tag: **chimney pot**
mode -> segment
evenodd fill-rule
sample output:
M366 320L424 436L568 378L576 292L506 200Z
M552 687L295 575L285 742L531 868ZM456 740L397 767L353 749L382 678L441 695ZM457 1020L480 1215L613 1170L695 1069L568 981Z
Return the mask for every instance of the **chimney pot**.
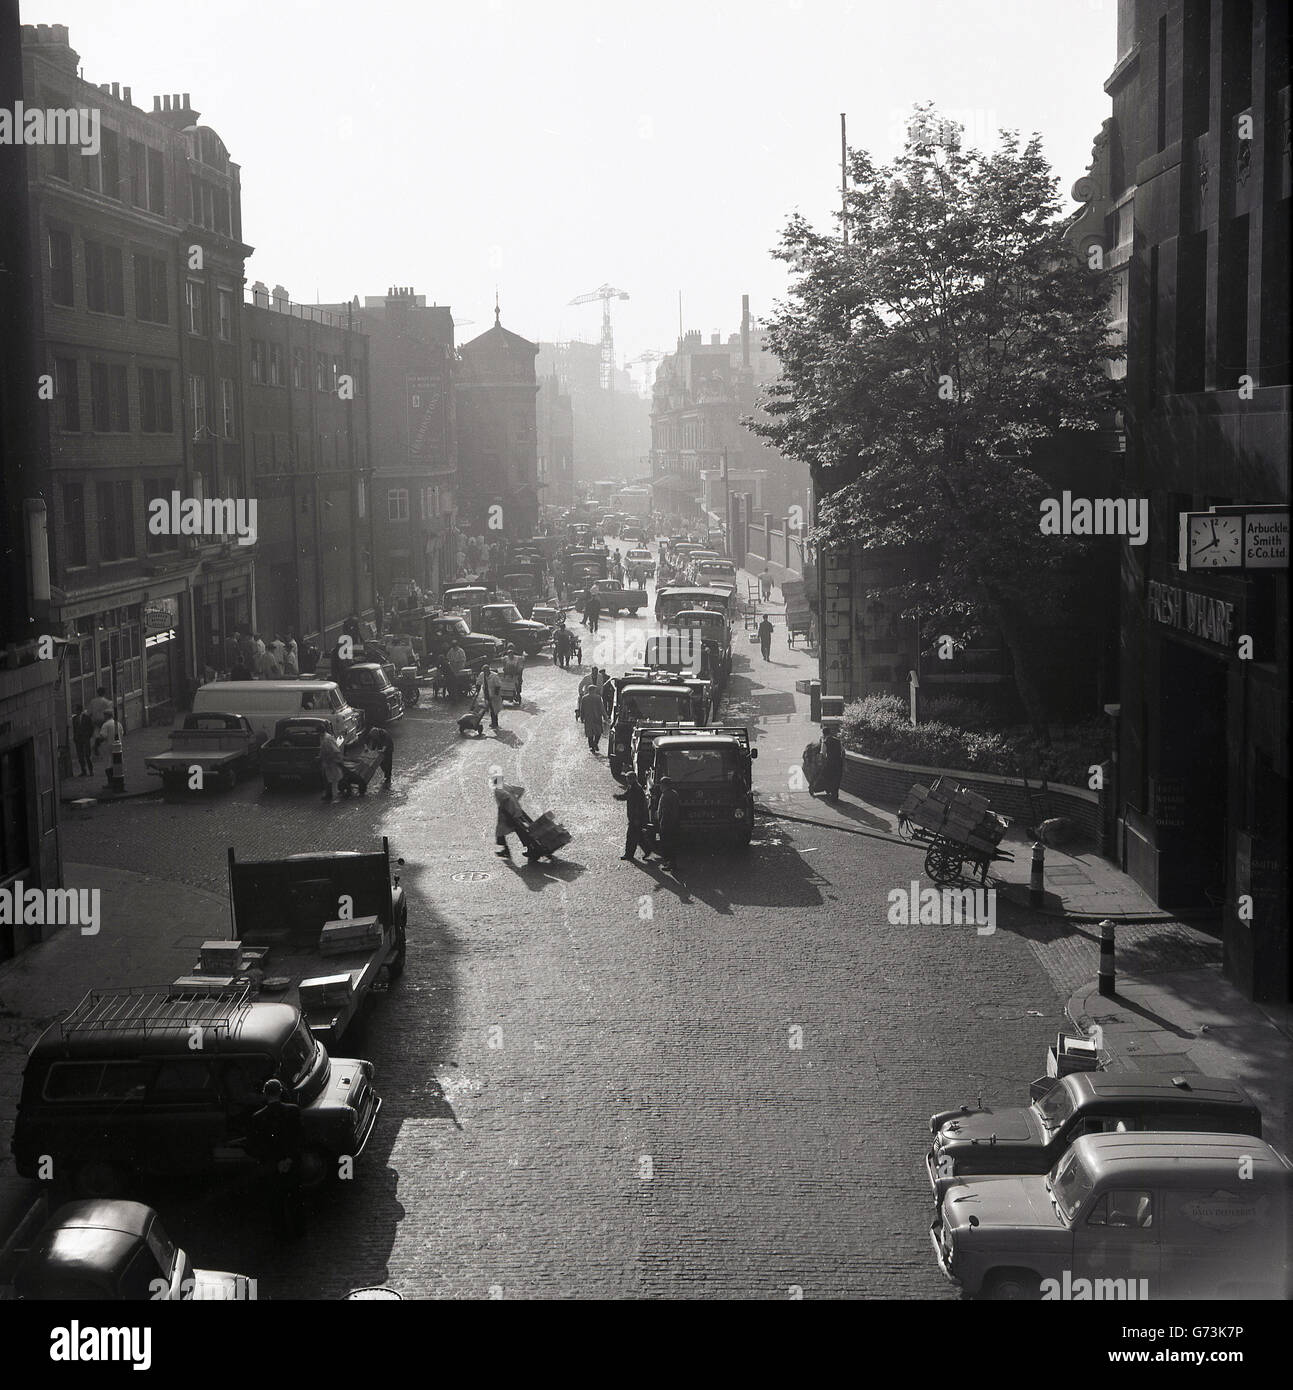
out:
M269 293L267 287L264 282L258 280L252 285L253 297L253 302L256 307L268 307L269 299Z
M160 95L154 95L153 100L153 113L160 113L161 109L161 99Z
M123 100L128 104L133 104L132 99L132 88L126 85L123 89Z
M177 111L182 110L180 95L177 93L172 95L172 110Z
M114 99L120 100L120 85L116 82L111 83L111 91Z
M191 102L190 93L186 92L183 95L183 109L187 110L191 108Z

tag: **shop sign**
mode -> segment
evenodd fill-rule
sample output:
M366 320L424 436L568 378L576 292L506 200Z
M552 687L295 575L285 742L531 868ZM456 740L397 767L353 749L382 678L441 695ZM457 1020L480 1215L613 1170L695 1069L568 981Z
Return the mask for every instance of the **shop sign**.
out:
M1267 570L1288 568L1289 518L1287 506L1263 506L1255 504L1212 508L1206 512L1184 512L1179 514L1179 528L1177 568L1183 572L1199 570Z
M1244 515L1244 566L1249 569L1287 569L1289 561L1289 516L1287 508L1268 511L1249 511Z
M149 599L142 604L143 625L146 636L176 628L179 620L179 609L178 598L172 596Z
M1155 622L1228 651L1234 647L1234 604L1214 597L1177 586L1150 580L1148 584L1148 609L1150 618Z

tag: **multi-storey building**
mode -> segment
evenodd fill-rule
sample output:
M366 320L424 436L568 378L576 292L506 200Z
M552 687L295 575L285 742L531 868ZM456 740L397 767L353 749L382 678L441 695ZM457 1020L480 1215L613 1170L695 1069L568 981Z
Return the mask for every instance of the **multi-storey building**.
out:
M574 474L574 457L575 437L572 398L563 388L559 376L554 372L540 377L537 402L538 454L538 489L541 505L564 507L571 505L575 499Z
M74 641L66 664L66 715L102 686L113 695L128 724L169 719L206 666L218 666L225 634L252 614L252 549L226 530L184 535L148 526L154 499L245 499L240 303L247 246L242 239L239 171L216 132L200 122L187 94L154 98L151 113L133 105L130 88L84 82L65 25L23 26L24 99L30 107L97 109L101 125L99 148L93 155L64 143L33 147L29 164L33 245L39 247L35 336L38 364L53 385L41 425L40 454L48 473L54 591L51 622Z
M376 591L385 602L395 590L412 582L433 593L457 572L459 543L457 534L459 467L455 393L454 325L450 307L427 303L412 287L393 286L383 295L366 297L361 309L357 301L320 307L343 318L369 340L372 516Z
M1134 209L1130 240L1127 488L1150 501L1150 543L1123 549L1119 801L1123 863L1163 907L1220 909L1224 923L1224 963L1227 976L1253 998L1292 998L1287 884L1288 634L1290 108L1288 6L1257 0L1120 0L1117 62L1105 85L1113 101L1110 153L1114 202Z
M325 650L350 615L372 617L375 604L375 543L370 432L371 375L368 338L354 327L355 308L340 312L294 303L280 284L270 291L258 280L242 310L246 365L248 477L258 504L260 536L256 554L257 601L255 619L263 634L289 632Z
M0 341L0 532L6 540L0 551L0 803L0 891L43 890L62 886L58 800L59 660L67 649L40 638L51 639L45 507L37 445L42 404L31 387L39 374L33 350L33 306L30 291L34 261L28 214L28 166L32 151L19 142L0 144L0 255L0 322L5 328ZM12 110L23 97L22 55L16 6L0 7L0 108ZM9 913L0 925L0 961L47 935L47 928L20 924Z
M513 538L532 535L539 513L536 360L538 345L502 327L498 308L494 327L461 346L455 390L459 440L461 509L468 529L480 534L502 533Z
M615 369L611 391L601 385L601 352L599 344L572 341L560 343L540 343L535 367L540 382L555 375L561 391L569 396L573 430L572 479L576 495L582 495L595 480L638 481L648 470L645 463L649 447L649 407L627 370Z

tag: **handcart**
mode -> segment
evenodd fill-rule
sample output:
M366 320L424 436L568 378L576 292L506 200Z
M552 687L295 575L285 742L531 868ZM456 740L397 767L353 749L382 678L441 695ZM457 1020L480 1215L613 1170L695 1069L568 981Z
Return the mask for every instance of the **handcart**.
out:
M925 871L934 883L941 886L964 878L966 867L986 886L989 865L994 862L1011 860L1013 855L999 849L999 843L1010 823L1008 818L992 812L986 799L947 778L939 778L929 787L913 785L898 814L899 830L907 838L929 839L924 863Z
M553 812L546 812L536 820L532 820L524 811L518 809L520 814L512 813L509 817L522 844L526 857L536 861L546 856L551 860L555 858L556 852L570 842L572 837L565 827L555 820Z

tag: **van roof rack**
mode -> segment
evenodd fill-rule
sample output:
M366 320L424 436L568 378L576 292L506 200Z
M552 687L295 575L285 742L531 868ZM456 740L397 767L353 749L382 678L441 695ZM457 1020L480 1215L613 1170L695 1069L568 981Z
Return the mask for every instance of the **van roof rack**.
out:
M96 1030L162 1029L198 1026L228 1030L247 1006L250 987L247 982L238 982L216 992L199 994L173 987L132 987L115 990L90 990L60 1023L62 1036Z

